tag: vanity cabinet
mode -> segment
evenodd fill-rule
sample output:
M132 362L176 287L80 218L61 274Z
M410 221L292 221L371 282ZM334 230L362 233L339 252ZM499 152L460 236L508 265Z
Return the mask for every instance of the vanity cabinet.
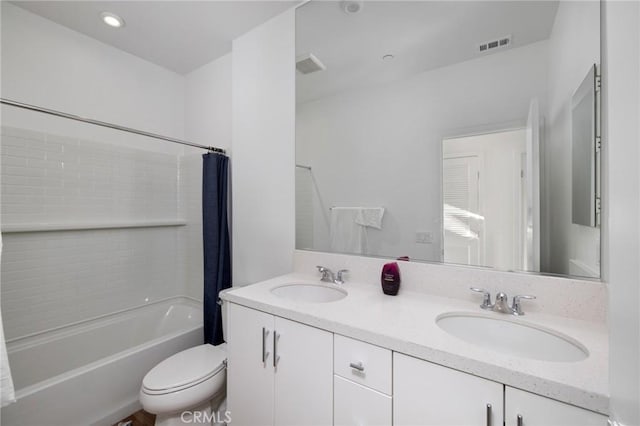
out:
M393 422L394 426L414 426L418 425L431 426L461 425L472 426L499 426L503 424L503 384L494 382L415 358L394 352L393 357Z
M392 424L392 354L390 350L336 334L334 340L334 426L387 426Z
M227 398L233 426L275 425L280 426L331 425L333 420L333 334L319 329L231 303L228 309L227 341L228 345Z
M607 417L603 415L554 400L507 386L505 388L505 426L603 426L607 425Z
M390 426L603 426L607 424L606 416L492 381L360 341L232 303L228 306L227 340L228 344L227 401L234 426Z

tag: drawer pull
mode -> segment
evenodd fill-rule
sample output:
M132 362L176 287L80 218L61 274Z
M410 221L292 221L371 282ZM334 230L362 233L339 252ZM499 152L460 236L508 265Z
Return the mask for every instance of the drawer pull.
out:
M356 370L362 372L365 370L364 366L362 362L356 362L358 363L351 362L350 365L351 368Z
M266 349L266 339L269 333L269 329L268 331L264 326L262 329L262 362L265 367L266 367L266 360L269 354L269 353Z
M519 414L517 416L517 426L523 426L524 422L523 424L523 416Z
M277 342L280 337L280 335L275 331L274 330L273 339L273 367L276 368L278 364L280 357L277 353Z
M492 424L492 405L490 404L486 404L486 426L491 426Z

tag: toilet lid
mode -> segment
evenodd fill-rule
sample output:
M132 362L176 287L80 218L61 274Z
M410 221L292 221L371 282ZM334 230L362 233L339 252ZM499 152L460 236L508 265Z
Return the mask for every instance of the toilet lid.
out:
M215 374L225 368L226 352L221 349L209 344L204 344L180 352L162 361L147 373L143 380L143 387L150 391L159 391L168 390L179 387L184 387L190 384L199 382Z

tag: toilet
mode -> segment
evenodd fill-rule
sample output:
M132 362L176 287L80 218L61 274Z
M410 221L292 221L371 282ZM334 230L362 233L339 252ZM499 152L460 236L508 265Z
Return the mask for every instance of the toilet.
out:
M162 361L150 370L144 377L139 395L140 402L145 411L156 415L155 425L159 426L196 425L224 425L225 420L226 376L226 362L227 358L226 343L216 346L205 344L193 347L180 352ZM223 305L223 317L227 311ZM223 327L225 322L223 318Z

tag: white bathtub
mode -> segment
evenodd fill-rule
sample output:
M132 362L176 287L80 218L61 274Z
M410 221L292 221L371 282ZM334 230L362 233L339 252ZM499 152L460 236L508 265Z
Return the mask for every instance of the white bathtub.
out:
M142 378L156 364L167 357L182 350L203 343L201 303L187 298L173 298L138 308L37 335L8 342L8 353L16 390L17 402L2 409L0 420L4 426L110 425L139 409L138 394Z

